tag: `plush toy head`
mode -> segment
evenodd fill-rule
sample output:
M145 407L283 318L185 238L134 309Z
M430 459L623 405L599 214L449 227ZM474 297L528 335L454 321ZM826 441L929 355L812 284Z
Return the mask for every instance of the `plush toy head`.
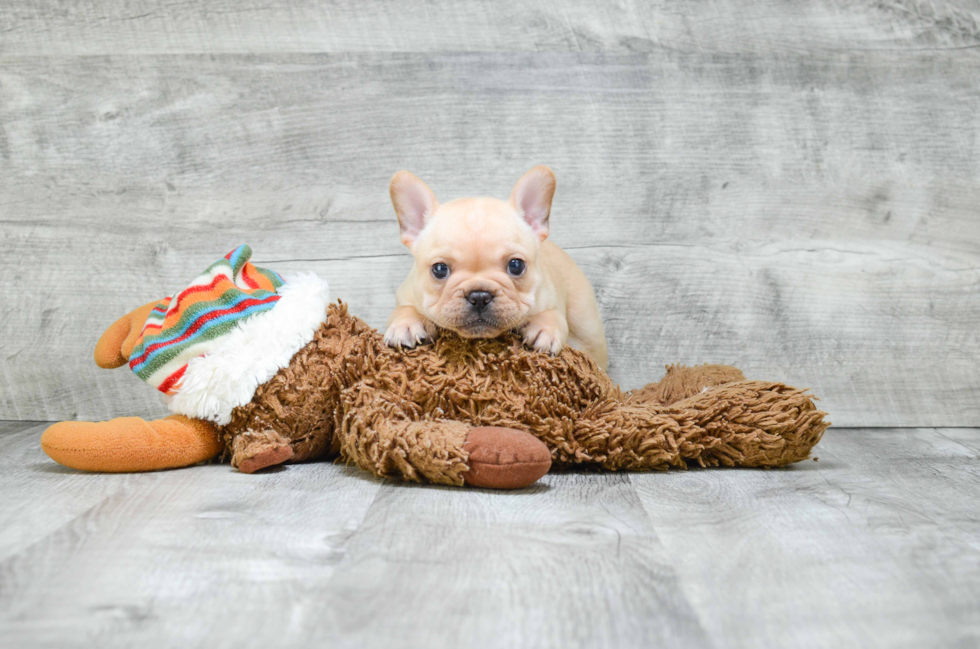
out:
M133 319L143 323L127 328L124 349L107 351L124 328L117 323L105 333L111 340L96 347L96 358L109 357L109 366L118 366L117 359L124 355L131 369L137 376L162 392L173 413L222 425L229 422L233 409L250 401L257 387L268 380L308 343L326 318L328 288L327 283L310 273L283 277L273 271L249 263L252 252L249 246L243 244L213 263L180 291L158 302L144 314L144 306Z

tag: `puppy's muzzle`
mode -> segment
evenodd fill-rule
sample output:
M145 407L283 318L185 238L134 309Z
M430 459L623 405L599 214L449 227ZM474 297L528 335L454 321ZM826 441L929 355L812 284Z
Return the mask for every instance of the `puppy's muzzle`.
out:
M483 312L490 304L493 301L494 297L489 291L477 290L471 292L466 295L467 300L477 312Z

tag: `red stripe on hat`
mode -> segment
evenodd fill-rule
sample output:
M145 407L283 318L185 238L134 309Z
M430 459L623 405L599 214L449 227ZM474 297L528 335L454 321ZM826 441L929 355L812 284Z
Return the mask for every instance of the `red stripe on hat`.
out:
M156 343L150 346L135 360L130 359L130 366L134 367L144 361L146 357L159 348L178 344L191 336L205 324L209 321L213 319L243 311L250 307L276 301L281 297L277 294L273 294L267 298L263 299L252 298L244 300L233 308L217 310L203 315L196 320L188 329L186 332L176 339L163 342Z
M246 264L242 267L241 272L241 276L251 289L259 289L260 285L253 279L248 275L248 271L251 267L251 264L246 262Z
M208 291L213 291L219 281L224 280L233 284L233 279L227 275L219 274L208 284L189 287L180 293L176 298L176 305L171 308L168 307L168 311L180 310L182 301L184 298L197 293Z
M169 394L174 385L184 374L187 369L188 365L185 364L173 373L158 386L158 390L167 394Z

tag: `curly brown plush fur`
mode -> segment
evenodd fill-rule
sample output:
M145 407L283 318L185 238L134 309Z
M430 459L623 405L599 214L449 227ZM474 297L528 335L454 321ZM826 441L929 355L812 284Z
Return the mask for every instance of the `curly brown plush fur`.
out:
M335 455L377 475L461 486L468 468L464 440L473 427L488 426L527 430L547 445L557 466L590 465L612 470L643 470L706 466L776 467L805 459L829 424L804 391L773 382L745 380L740 371L728 366L669 367L664 380L633 392L622 392L586 355L568 348L553 358L524 348L517 334L491 340L466 340L446 331L433 344L408 351L390 350L376 331L348 313L346 304L331 305L327 319L311 341L271 380L259 387L251 403L234 410L231 422L220 431L232 464L239 467L262 454L278 453L289 444L293 462Z

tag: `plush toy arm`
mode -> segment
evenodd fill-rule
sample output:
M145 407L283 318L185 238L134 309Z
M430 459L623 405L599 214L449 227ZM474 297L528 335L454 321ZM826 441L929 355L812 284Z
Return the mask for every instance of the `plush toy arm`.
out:
M138 417L119 418L104 422L59 422L48 428L41 437L41 446L47 455L62 465L81 470L101 472L134 472L173 468L192 465L215 457L224 447L218 435L216 426L209 422L175 415L163 419L148 422Z
M130 355L144 323L152 310L160 301L155 301L144 305L125 315L108 327L98 340L94 353L95 362L99 367L110 369L119 367L127 363Z

